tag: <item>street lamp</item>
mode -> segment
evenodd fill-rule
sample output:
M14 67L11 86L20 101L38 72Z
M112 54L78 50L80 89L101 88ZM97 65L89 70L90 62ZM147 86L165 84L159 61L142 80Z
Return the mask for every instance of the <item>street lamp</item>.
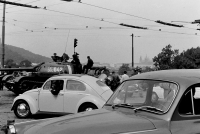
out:
M134 37L141 37L139 36L134 36L134 34L130 35L132 36L132 69L134 66Z

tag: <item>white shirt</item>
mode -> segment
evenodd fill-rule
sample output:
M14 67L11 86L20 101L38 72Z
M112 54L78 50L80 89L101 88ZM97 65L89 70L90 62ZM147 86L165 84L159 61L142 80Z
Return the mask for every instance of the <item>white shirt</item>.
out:
M126 74L123 74L121 79L120 82L124 82L123 81L128 79L130 77Z

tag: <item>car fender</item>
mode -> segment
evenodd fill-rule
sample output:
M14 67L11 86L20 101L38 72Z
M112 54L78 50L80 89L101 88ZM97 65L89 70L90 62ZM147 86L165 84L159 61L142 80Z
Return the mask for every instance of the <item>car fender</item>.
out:
M28 95L24 94L18 96L14 99L11 110L13 110L14 107L17 101L22 100L26 101L28 104L30 108L32 114L34 114L38 112L38 98L34 98Z
M79 108L82 104L87 102L92 103L98 107L98 109L102 108L103 106L103 105L107 102L97 97L90 95L89 95L85 97L80 100L76 106L76 113L77 113Z

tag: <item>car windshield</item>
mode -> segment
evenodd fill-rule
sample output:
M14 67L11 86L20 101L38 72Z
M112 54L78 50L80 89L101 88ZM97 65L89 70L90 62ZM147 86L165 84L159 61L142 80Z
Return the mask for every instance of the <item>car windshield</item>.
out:
M108 101L107 104L109 105L116 106L120 106L131 105L132 108L137 110L144 110L149 111L160 112L164 113L167 112L171 105L177 93L178 89L178 88L177 84L170 82L165 81L145 80L129 80L121 84L113 95Z

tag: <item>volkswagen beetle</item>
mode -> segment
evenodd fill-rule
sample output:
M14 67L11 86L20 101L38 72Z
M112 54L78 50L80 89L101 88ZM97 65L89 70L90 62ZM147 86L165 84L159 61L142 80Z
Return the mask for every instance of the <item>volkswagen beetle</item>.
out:
M136 75L123 82L109 99L102 109L95 110L88 112L83 112L52 119L32 121L31 122L8 124L7 129L7 133L28 134L99 134L192 134L200 132L200 109L199 105L200 101L200 73L198 69L192 70L170 70L150 72Z
M67 114L88 111L95 109L101 108L112 94L113 93L111 89L97 78L87 75L72 74L72 75L68 74L64 74L49 78L43 85L41 88L34 89L26 92L16 97L13 102L11 110L14 110L15 115L19 118L25 118L33 114L44 113L63 114Z

